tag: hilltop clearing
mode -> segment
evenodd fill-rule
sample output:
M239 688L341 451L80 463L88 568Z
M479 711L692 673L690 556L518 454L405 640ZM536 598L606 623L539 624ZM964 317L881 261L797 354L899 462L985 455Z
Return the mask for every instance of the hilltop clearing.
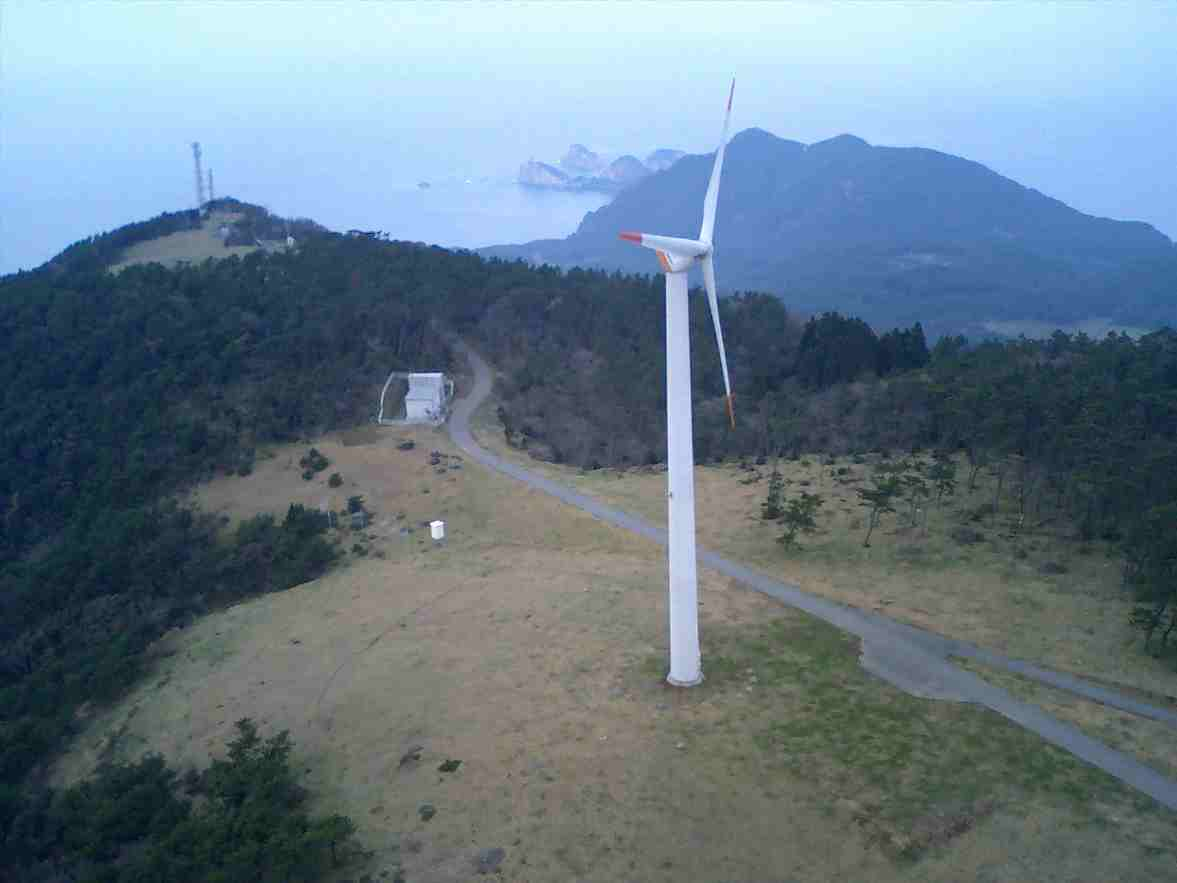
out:
M463 460L439 431L372 429L315 442L344 480L339 495L363 495L373 526L341 538L352 563L300 588L238 605L163 640L150 682L93 722L57 775L68 781L99 756L132 757L151 749L192 764L223 746L244 709L270 728L288 728L307 761L317 812L345 812L359 823L359 841L372 852L369 869L418 881L464 880L490 861L509 879L764 879L790 875L805 879L948 880L987 874L1059 881L1090 873L1104 879L1147 880L1164 873L1177 846L1170 817L997 716L968 706L910 699L860 671L853 640L703 571L701 613L709 680L696 691L665 688L663 550ZM297 464L304 447L274 448L247 478L221 478L196 490L204 505L237 520L290 493L308 501L331 492L323 476L306 483ZM447 545L434 547L420 524L436 516L447 520Z
M207 259L218 259L234 256L241 257L257 250L260 246L256 244L226 245L225 238L229 227L235 224L244 217L242 213L230 211L211 211L202 218L199 227L175 232L161 237L134 244L126 249L119 260L110 267L112 272L118 272L130 266L156 262L170 268L189 263L199 263ZM226 228L225 237L220 234L221 228ZM278 247L280 243L274 242L271 246Z

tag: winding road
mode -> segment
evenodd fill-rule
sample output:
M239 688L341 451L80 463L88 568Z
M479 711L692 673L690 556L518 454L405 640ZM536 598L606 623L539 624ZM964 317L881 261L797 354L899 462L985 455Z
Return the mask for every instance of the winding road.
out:
M1073 677L1009 658L973 645L929 633L874 613L843 605L803 592L798 585L781 582L701 547L698 556L700 564L740 582L745 586L808 613L862 639L862 664L868 671L911 694L927 698L976 703L989 708L1170 808L1177 811L1177 783L1136 760L1091 738L1033 705L1018 700L1002 689L951 663L949 656L971 658L1074 693L1097 702L1177 726L1177 714ZM492 374L489 365L463 341L454 340L453 347L466 356L474 372L474 385L467 395L454 403L448 429L455 444L474 460L551 495L602 520L665 545L666 531L636 516L608 506L506 460L478 446L470 430L470 417L492 392Z

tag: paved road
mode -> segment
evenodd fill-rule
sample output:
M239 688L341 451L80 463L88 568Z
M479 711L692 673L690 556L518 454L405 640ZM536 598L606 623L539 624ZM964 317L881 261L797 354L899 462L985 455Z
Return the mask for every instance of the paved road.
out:
M1177 810L1177 783L1130 757L1090 738L1082 732L948 661L949 656L969 657L1016 672L1112 706L1177 725L1177 713L1143 703L1076 678L1036 667L974 646L928 633L873 613L842 605L804 592L797 585L783 583L708 550L699 549L699 562L757 591L793 606L862 638L862 664L867 670L908 692L922 697L976 703L991 709L1151 797L1168 808ZM493 376L486 362L460 340L453 343L468 359L475 372L474 388L454 405L448 429L453 440L472 459L581 509L598 518L665 545L667 532L636 516L608 506L486 451L475 442L468 425L472 414L490 394Z

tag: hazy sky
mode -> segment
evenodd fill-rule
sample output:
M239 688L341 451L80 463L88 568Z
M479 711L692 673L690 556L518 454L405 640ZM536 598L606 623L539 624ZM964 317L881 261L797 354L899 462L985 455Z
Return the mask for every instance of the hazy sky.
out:
M926 146L965 156L1092 214L1144 220L1177 238L1177 2L1066 4L580 4L133 2L60 4L6 0L0 6L0 271L39 263L75 238L193 203L189 141L201 140L220 192L342 227L369 221L387 194L425 179L511 174L528 157L555 160L575 140L606 152L644 152L663 145L699 152L713 150L729 75L738 78L733 128L759 127L807 143L849 131L874 143Z

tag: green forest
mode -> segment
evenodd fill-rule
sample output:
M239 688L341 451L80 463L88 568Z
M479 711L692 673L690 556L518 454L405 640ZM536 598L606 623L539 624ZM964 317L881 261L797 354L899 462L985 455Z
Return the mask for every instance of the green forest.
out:
M3 341L0 457L0 874L32 879L30 868L80 867L131 842L166 844L175 824L221 825L186 803L183 778L164 764L104 770L83 795L44 790L45 766L75 732L80 704L115 700L144 672L146 648L166 630L243 596L287 588L321 574L334 558L320 514L296 507L228 529L211 517L170 502L176 492L216 474L248 474L262 445L303 440L373 419L379 387L390 370L454 370L448 334L464 335L500 368L500 415L508 442L538 457L587 469L646 465L665 458L662 278L536 267L367 236L338 236L302 221L298 248L169 269L153 264L106 272L127 246L191 225L191 214L178 212L78 243L41 268L0 279L0 337ZM921 324L879 332L858 319L832 312L806 319L772 296L745 292L720 301L736 402L737 427L727 423L714 338L703 297L691 299L698 462L808 452L963 452L971 468L1009 476L1005 491L1068 513L1078 537L1101 537L1122 548L1124 589L1139 600L1135 622L1155 653L1177 640L1177 463L1177 334L1165 329L1140 339L1057 335L1049 340L971 343L960 338L926 339ZM156 808L139 816L150 831L86 828L94 843L74 844L59 821L119 782L140 782ZM246 214L253 230L287 229L259 211ZM303 820L297 836L327 842L318 822ZM93 864L80 879L132 879ZM163 847L136 847L139 857L167 854ZM144 863L140 879L169 879Z
M78 880L87 883L173 883L179 881L266 881L301 883L320 879L326 871L347 861L353 848L354 822L341 815L314 817L306 812L307 792L297 782L289 761L293 746L286 731L264 739L249 718L236 721L237 736L229 743L226 758L181 774L153 754L131 764L103 764L92 778L52 796L44 791L13 821L4 861L25 880Z

